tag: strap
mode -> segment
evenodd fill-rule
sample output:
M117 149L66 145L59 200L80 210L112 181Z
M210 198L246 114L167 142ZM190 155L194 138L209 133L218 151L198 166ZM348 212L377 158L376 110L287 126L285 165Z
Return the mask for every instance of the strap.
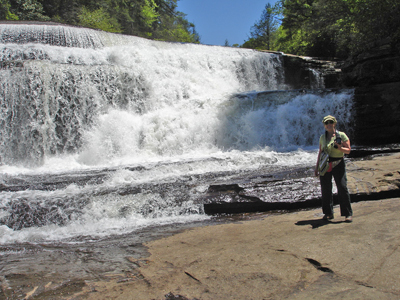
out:
M334 143L330 143L330 142L330 140L328 144L327 137L327 132L325 132L325 134L323 136L323 146L322 150L330 155L331 153L331 149L334 145ZM339 137L341 137L339 132L336 128L335 131L336 138ZM332 144L329 147L328 146L329 144Z

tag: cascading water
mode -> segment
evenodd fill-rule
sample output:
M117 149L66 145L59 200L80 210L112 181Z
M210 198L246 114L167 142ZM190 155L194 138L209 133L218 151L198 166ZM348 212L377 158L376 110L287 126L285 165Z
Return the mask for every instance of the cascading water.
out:
M325 87L323 78L321 72L320 72L317 70L313 69L309 69L311 80L311 88L314 89L323 88Z
M269 171L314 164L322 117L328 113L337 115L344 127L350 118L352 91L287 91L290 87L284 86L284 74L280 55L235 48L161 42L73 27L42 25L0 25L0 98L1 102L0 121L0 188L0 243L55 240L85 236L92 238L130 232L142 227L176 222L188 222L206 218L197 197L215 180L224 181L242 172L253 172L263 168Z

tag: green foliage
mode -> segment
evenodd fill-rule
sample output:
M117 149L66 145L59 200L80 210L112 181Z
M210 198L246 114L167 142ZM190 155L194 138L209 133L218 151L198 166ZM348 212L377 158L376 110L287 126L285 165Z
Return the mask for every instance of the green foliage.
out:
M190 23L186 20L185 15L177 11L177 0L0 0L0 17L4 20L9 20L13 19L45 21L51 20L56 22L99 29L111 32L120 32L126 34L167 41L186 42L198 43L200 39L195 30L194 24Z
M79 21L79 25L90 28L99 29L110 32L118 32L118 33L122 32L121 27L116 19L117 18L111 18L109 14L102 8L97 9L93 11L89 11L84 5L81 9L81 13L78 16Z
M241 45L241 48L246 48L260 50L266 50L263 41L260 39L253 38L249 38L249 40L245 41L244 44Z
M0 20L18 20L18 16L10 12L10 9L11 5L8 0L0 0Z
M243 48L251 48L261 50L271 50L275 41L276 33L279 23L277 17L278 14L276 9L272 8L269 2L265 7L263 11L259 21L254 24L251 29L251 38L243 44Z
M357 38L360 43L357 45L353 45L352 48L355 52L358 52L372 43L384 39L389 39L392 45L400 45L400 0L351 0L351 15L357 34Z
M272 49L299 55L346 58L350 55L358 53L379 40L388 40L393 47L399 47L400 41L400 0L279 0L271 12L275 19L281 19L281 23L278 29L272 30L273 36L270 46ZM263 23L260 21L254 25L251 38L241 46L257 49L264 49L269 46L265 41L268 37L267 33L260 33L259 27Z
M158 40L175 42L196 43L200 43L200 38L195 29L195 25L187 21L185 17L186 15L180 12L177 12L173 14L162 14L156 24L154 33L153 38Z
M142 9L141 13L144 20L144 23L150 28L151 28L153 23L156 21L159 16L159 15L156 11L157 6L153 0L144 0L144 4L142 5Z
M173 24L175 25L171 28L165 28L161 29L156 32L157 38L155 39L162 41L178 42L189 43L199 43L199 42L196 37L195 34L191 33L181 24Z
M47 16L46 16L43 10L43 7L41 3L35 0L13 0L15 1L10 1L11 6L10 9L11 14L16 15L19 20L31 20L44 21L48 21L51 19Z

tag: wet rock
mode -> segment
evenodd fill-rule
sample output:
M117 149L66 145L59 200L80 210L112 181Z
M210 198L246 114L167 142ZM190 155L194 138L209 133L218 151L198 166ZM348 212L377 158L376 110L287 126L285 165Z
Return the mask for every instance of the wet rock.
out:
M255 212L276 211L290 211L309 208L321 207L320 191L319 180L305 171L304 177L276 179L272 178L268 180L256 180L248 182L233 183L224 185L211 186L202 198L205 213L210 215L219 214L229 214ZM377 162L372 164L370 160L357 160L347 161L347 168L348 186L352 202L400 197L400 172L397 164L393 164L393 160L400 159L400 153L396 153L389 155L378 155L372 159ZM338 204L337 194L333 195L334 204ZM375 165L375 169L370 169L365 166Z
M342 74L341 70L338 66L338 62L308 57L294 56L295 55L284 54L283 58L285 73L285 84L294 89L328 88L335 88L342 87L342 80L341 78Z
M210 185L210 186L207 191L208 193L221 192L231 192L238 193L243 190L245 189L243 188L242 188L237 184L217 184L215 185Z
M205 213L210 214L255 212L277 210L291 210L317 206L320 202L318 198L319 192L319 183L315 178L309 177L302 178L264 181L256 180L252 182L245 182L238 184L214 185L210 186L202 199L204 206Z
M33 227L31 226L39 227L51 224L64 225L70 221L75 215L75 217L81 214L83 209L87 204L89 198L81 197L78 202L73 199L63 199L31 200L23 198L19 198L13 199L6 209L6 214L0 220L0 225L4 225L15 230L20 230L24 228Z
M387 39L370 44L370 48L344 62L323 60L286 54L282 54L285 72L285 84L291 88L296 89L337 88L355 88L353 111L353 121L351 125L352 130L349 132L353 145L372 146L396 143L400 142L400 105L398 99L400 92L400 63L399 46L391 44Z

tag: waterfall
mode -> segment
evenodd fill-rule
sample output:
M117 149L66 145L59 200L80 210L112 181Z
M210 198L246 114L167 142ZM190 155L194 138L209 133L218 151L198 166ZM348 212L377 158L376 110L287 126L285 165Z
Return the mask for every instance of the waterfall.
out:
M237 48L161 42L81 28L56 25L38 25L0 24L0 223L1 243L68 238L81 235L100 236L130 232L140 227L191 220L205 215L197 198L211 182L228 180L239 173L266 172L314 164L319 137L323 130L321 120L325 114L337 116L341 130L346 130L351 118L352 90L292 90L286 84L282 55Z
M107 35L105 32L93 30L85 28L74 27L70 26L54 25L43 23L42 25L38 24L10 24L4 23L0 25L0 44L26 44L30 43L41 44L46 44L56 46L86 48L99 48L103 47L106 40Z
M309 68L310 76L311 87L315 89L320 88L324 88L324 81L321 72L315 69Z
M241 49L148 41L144 39L97 32L93 30L53 26L1 25L0 60L2 64L0 84L2 101L1 117L1 160L3 164L28 163L38 163L50 155L79 151L86 139L92 140L96 138L90 130L99 131L103 125L113 132L99 132L97 139L102 139L102 148L108 148L107 156L119 154L122 135L136 156L140 152L151 152L155 154L171 154L192 149L182 149L187 140L202 147L217 147L213 140L218 139L218 110L232 94L247 91L276 90L282 81L282 69L280 56ZM177 128L170 127L172 121Z

